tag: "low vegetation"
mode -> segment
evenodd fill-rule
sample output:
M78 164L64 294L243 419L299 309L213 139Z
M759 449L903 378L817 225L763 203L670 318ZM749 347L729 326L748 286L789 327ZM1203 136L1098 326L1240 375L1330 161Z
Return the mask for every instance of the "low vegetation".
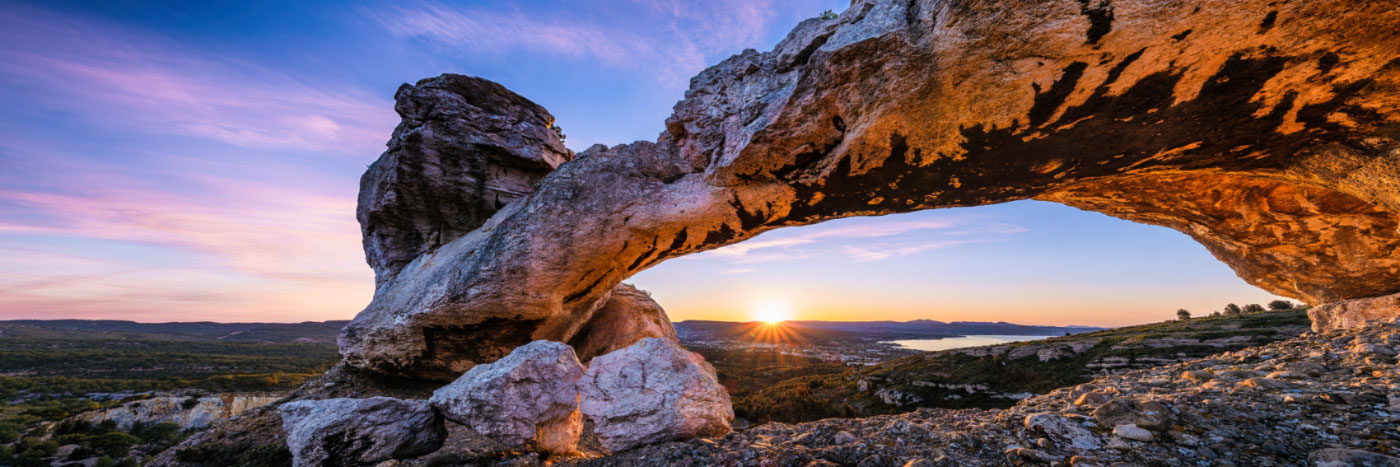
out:
M0 414L0 466L46 466L72 463L110 467L143 464L150 456L176 444L190 434L174 423L137 424L126 432L109 423L93 425L69 419L77 413L116 406L149 397L154 390L202 393L277 391L291 389L328 368L338 360L335 346L324 338L329 324L246 326L191 322L187 326L113 322L71 321L45 325L41 322L10 322L0 325ZM203 453L233 466L267 453ZM198 397L191 397L182 404L187 409L199 403ZM299 329L313 338L298 337Z
M1006 345L1011 349L1053 346L1057 344L1096 341L1080 353L1043 362L1034 352L1020 358L1009 358L1011 352L979 357L955 350L929 353L899 358L876 365L832 371L830 366L814 366L807 374L775 382L733 384L760 389L732 391L736 414L753 422L780 421L789 422L907 412L920 407L964 408L1002 408L1012 406L1020 395L1045 393L1054 389L1086 382L1101 373L1160 365L1165 362L1192 359L1294 337L1308 328L1310 323L1303 309L1225 315L1140 325ZM909 396L902 406L888 403L876 394L881 390ZM744 379L748 371L726 374L725 367L717 366L721 379ZM980 385L986 389L970 391L952 385Z

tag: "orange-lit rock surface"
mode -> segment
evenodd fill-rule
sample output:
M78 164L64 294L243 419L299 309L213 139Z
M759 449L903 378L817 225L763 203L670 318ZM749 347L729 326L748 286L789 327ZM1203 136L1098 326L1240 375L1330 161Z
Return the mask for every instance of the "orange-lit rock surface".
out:
M347 363L385 373L441 377L505 354L497 351L537 339L569 341L581 333L623 279L669 258L742 241L766 230L836 218L1040 198L1181 230L1195 237L1247 280L1270 291L1316 304L1400 293L1396 222L1400 207L1400 12L1393 2L1320 1L992 0L860 0L835 19L805 21L771 52L744 51L697 75L657 141L588 149L538 180L534 192L500 209L480 227L419 256L379 286L372 303L342 332L341 351Z

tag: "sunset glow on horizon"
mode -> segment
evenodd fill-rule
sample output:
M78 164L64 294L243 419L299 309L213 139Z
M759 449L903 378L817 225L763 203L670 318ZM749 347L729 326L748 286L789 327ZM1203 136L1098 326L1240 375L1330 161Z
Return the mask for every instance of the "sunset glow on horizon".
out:
M550 109L574 150L656 138L692 75L745 48L768 50L801 20L850 5L848 0L766 0L458 3L428 0L420 2L301 3L19 2L0 12L0 213L0 319L116 319L142 321L294 322L350 319L371 300L375 279L364 259L355 212L359 175L377 158L398 121L392 96L400 84L448 72L476 75L498 82ZM741 243L664 262L626 280L652 293L674 321L900 320L1003 321L1031 324L1121 325L1169 319L1179 307L1202 315L1230 303L1264 303L1277 297L1246 284L1185 234L1045 202L1021 201L999 205L838 220L768 232Z
M795 319L795 313L791 306L783 302L775 300L767 300L756 305L753 310L753 320L760 321L771 324L776 324L781 322Z

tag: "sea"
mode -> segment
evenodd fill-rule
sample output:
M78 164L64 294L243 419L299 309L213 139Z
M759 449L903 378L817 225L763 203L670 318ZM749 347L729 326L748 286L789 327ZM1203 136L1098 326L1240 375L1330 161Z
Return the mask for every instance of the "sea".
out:
M894 340L887 342L906 348L924 351L933 351L983 346L1044 339L1055 336L1041 335L966 335L968 336L937 339Z

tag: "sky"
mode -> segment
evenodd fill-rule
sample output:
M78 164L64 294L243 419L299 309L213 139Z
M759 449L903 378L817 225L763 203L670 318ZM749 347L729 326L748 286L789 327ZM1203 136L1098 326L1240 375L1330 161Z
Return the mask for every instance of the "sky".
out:
M744 48L771 49L799 20L846 7L848 0L386 1L316 2L49 1L8 3L0 12L0 319L121 319L141 321L292 321L349 319L369 302L374 276L364 261L354 214L358 176L380 154L396 122L391 98L398 85L450 71L494 80L550 109L574 149L654 139L694 73ZM762 309L800 319L855 320L969 320L1053 324L1119 325L1166 320L1180 307L1204 314L1230 303L1266 302L1276 297L1248 285L1184 234L1041 201L835 221L774 231L726 248L665 262L628 280L652 292L673 319L750 320Z

